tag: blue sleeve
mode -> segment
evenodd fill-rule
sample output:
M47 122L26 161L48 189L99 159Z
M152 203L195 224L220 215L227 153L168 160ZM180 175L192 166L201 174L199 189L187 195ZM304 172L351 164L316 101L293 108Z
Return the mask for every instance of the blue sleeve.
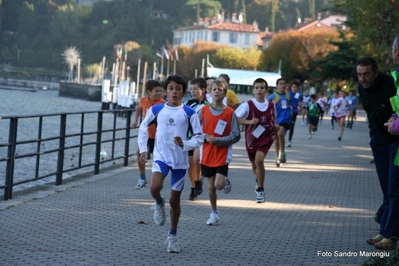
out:
M270 96L268 98L269 101L273 101L275 98L275 96L273 92L271 95L270 93Z

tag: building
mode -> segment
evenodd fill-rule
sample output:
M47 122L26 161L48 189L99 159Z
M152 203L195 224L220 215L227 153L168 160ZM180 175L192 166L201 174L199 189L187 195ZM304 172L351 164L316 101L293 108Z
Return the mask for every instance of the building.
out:
M248 48L252 46L258 47L258 39L260 32L257 21L255 21L251 24L246 24L242 23L242 16L237 17L236 13L233 13L231 20L224 20L224 13L217 18L215 17L211 19L206 18L201 20L193 26L175 29L173 32L173 46L185 45L190 47L200 40L204 42L213 42L219 45L227 45L236 48Z
M314 20L315 19L305 18L303 23L297 25L292 29L300 32L305 33L317 31L329 31L346 30L346 26L345 24L347 17L343 15L334 15L324 14L318 13L318 19ZM262 49L267 49L274 34L275 33L269 33L267 29L260 37L262 41L259 41L259 44L262 44Z

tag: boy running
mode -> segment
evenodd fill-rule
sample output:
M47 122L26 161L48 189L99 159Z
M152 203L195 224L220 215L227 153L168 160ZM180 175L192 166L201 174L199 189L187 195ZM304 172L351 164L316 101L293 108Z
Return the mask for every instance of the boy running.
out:
M240 131L236 116L233 109L223 104L223 99L226 95L228 87L226 83L220 80L216 80L213 84L211 94L213 101L210 105L205 105L199 112L199 116L201 120L204 134L205 134L205 140L202 147L201 162L202 175L208 179L208 192L212 210L209 218L206 223L209 225L216 225L219 221L219 213L217 209L217 197L216 190L220 190L224 189L224 193L229 193L231 186L226 186L230 183L227 178L228 172L228 166L232 158L232 145L240 140Z
M135 118L134 123L130 126L134 129L137 128L139 116L142 115L142 119L146 116L147 110L152 106L156 104L164 103L165 101L162 96L164 89L158 81L154 80L150 80L146 82L145 86L147 97L141 98L135 114ZM141 162L139 158L140 154L139 155L139 150L137 147L137 155L138 159L137 160L140 177L136 186L135 189L138 190L146 186L147 184L145 170L145 164ZM155 125L151 125L148 129L148 140L147 142L148 152L152 154L154 149L155 134L156 130Z
M283 78L279 78L276 83L276 92L272 94L268 97L268 100L273 102L276 108L277 116L277 123L279 126L278 131L277 138L275 142L276 158L276 166L279 167L281 163L286 163L285 144L285 136L286 132L290 129L291 121L291 117L290 98L289 94L285 92L285 88L286 82Z
M154 151L150 191L152 196L155 200L154 222L158 225L163 225L165 222L165 201L160 192L163 181L171 170L171 191L169 200L171 208L170 212L171 226L169 231L167 240L168 244L167 252L178 253L180 250L177 235L177 227L181 211L180 201L181 193L184 187L184 177L189 166L188 151L199 147L203 142L203 136L198 115L193 109L183 104L182 99L186 91L187 84L183 78L176 75L172 75L167 78L165 82L165 87L167 91L168 103L155 105L149 109L145 118L139 127L138 144L140 152L140 160L145 164L148 150L146 143L148 139L148 128L152 123L156 123L156 135ZM188 132L191 131L191 138L188 140Z
M264 182L265 178L265 172L264 159L277 136L276 113L274 103L267 100L266 97L268 90L268 84L264 79L259 78L254 81L252 91L255 97L252 99L240 105L235 112L239 123L245 125L245 137L247 153L252 166L252 170L255 176L257 185L256 192L256 202L259 203L265 202Z

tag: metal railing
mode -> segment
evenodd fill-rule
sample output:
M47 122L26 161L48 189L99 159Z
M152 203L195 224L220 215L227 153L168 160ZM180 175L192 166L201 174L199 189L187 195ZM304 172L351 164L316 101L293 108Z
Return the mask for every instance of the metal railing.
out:
M4 189L4 200L12 199L13 188L19 185L55 176L55 186L61 185L63 181L63 174L92 166L94 167L94 175L100 174L100 165L119 160L123 160L123 166L127 166L130 157L135 155L136 149L131 147L130 139L138 137L137 135L131 136L131 116L134 109L126 109L122 110L77 112L37 115L0 117L0 178L4 173L4 185L0 186L0 189ZM71 161L75 161L69 167L65 164ZM31 173L26 173L29 169L31 167ZM92 157L94 152L94 161Z

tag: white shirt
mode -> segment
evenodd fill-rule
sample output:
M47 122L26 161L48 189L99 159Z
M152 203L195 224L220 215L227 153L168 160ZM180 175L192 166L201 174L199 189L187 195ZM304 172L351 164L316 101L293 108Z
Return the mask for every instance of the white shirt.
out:
M336 108L336 117L342 117L347 115L347 102L344 98L340 97L341 98L338 98L334 104L334 105Z
M173 169L187 169L189 166L188 155L188 151L200 147L204 140L204 138L197 113L191 108L192 111L190 119L184 109L184 103L177 107L171 107L166 104L159 112L157 116L157 123L154 149L153 156L154 161L158 160L163 162ZM146 116L139 127L138 140L138 145L140 153L147 152L148 128L150 124L156 117L153 112L153 106L148 111ZM174 136L180 136L183 141L183 148L174 144ZM188 132L189 124L191 124L192 130L192 135L190 139L188 139Z

